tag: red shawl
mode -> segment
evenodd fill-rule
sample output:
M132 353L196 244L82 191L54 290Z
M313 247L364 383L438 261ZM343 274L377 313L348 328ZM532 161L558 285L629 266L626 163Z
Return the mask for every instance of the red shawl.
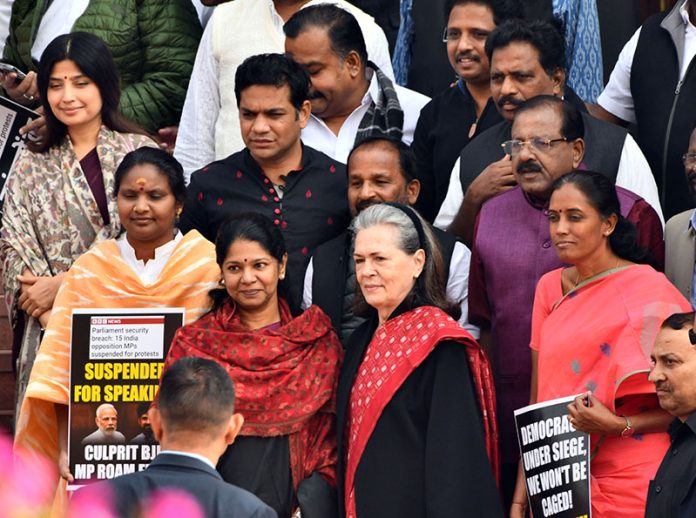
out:
M465 345L476 394L482 411L486 448L496 480L498 479L498 439L495 409L495 395L492 375L488 359L482 349L466 330L441 310L434 307L420 307L385 322L376 332L367 349L351 390L348 423L345 487L346 517L352 518L356 517L355 504L354 478L361 456L383 410L403 383L428 356L441 341L456 341Z
M235 385L236 398L235 409L246 419L240 435L265 437L288 435L291 467L295 490L300 482L317 470L335 486L336 446L333 419L335 412L335 394L343 351L339 341L332 329L329 318L316 306L312 306L301 315L293 319L286 303L282 299L279 303L281 326L251 331L243 327L233 304L229 303L177 331L165 363L165 369L178 359L187 356L197 356L215 360L227 370Z

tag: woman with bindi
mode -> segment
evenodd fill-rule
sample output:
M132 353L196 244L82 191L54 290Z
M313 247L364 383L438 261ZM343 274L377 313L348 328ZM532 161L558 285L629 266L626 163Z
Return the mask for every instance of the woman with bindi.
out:
M252 492L277 512L279 517L288 518L299 510L303 516L334 517L336 475L335 392L343 351L329 319L318 307L313 305L297 317L291 314L285 296L287 254L283 237L279 229L265 216L250 213L234 216L221 226L216 242L216 254L223 282L219 288L210 293L214 308L199 320L180 329L176 334L165 364L165 369L180 357L198 356L215 360L227 370L236 387L235 409L244 415L244 424L239 435L219 460L217 468L224 480Z
M690 305L666 277L649 266L647 252L636 244L636 228L621 215L616 189L604 175L588 171L576 171L560 178L553 185L549 208L550 235L561 262L568 265L545 274L538 283L534 303L531 338L532 362L531 403L580 394L568 407L568 417L573 428L590 434L592 517L624 517L643 516L649 481L653 478L669 444L667 428L673 418L659 406L654 384L648 380L652 345L662 322L673 313L691 311ZM510 516L523 517L527 506L526 488L520 471Z
M124 231L120 237L103 241L78 258L64 277L63 286L57 297L29 382L19 416L15 444L31 452L54 460L64 481L73 482L73 475L69 472L67 450L70 340L71 336L71 317L73 308L128 308L185 307L185 324L194 321L209 308L208 291L216 286L220 277L213 246L196 231L191 231L184 236L176 228L177 217L186 195L183 171L180 164L164 150L151 147L142 147L126 155L114 174L111 194L116 201L118 219ZM62 510L65 503L65 492L61 489L56 494L55 509Z
M3 263L3 288L13 331L13 356L18 359L17 409L19 408L40 340L42 330L47 324L56 295L66 272L77 258L95 243L118 235L120 227L117 205L113 195L114 173L126 153L143 145L157 145L144 132L119 114L119 78L108 48L98 37L85 33L61 35L48 45L39 64L38 86L46 120L47 134L43 140L29 143L29 148L21 151L7 181L0 237L0 252Z

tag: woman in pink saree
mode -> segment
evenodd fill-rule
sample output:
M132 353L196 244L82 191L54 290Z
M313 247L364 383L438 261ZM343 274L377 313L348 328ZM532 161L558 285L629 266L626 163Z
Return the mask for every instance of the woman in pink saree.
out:
M593 518L631 518L644 516L648 485L670 443L666 430L672 417L660 408L653 384L648 381L650 349L663 320L674 312L691 310L689 303L665 277L646 264L646 253L635 244L635 228L621 216L614 187L604 175L584 171L568 174L555 182L549 208L550 234L560 259L571 266L548 272L538 283L534 303L531 345L533 366L531 399L534 403L581 393L568 407L570 423L577 429L591 434L591 501ZM526 506L524 482L518 481L510 516L518 516Z

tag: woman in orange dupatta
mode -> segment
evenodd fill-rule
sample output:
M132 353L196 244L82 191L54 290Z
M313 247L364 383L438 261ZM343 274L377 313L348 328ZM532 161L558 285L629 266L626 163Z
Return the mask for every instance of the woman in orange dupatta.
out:
M130 308L185 307L185 322L191 322L210 309L208 291L218 283L219 275L212 244L195 231L182 235L175 227L177 210L183 203L186 194L182 166L164 150L151 147L144 147L127 154L115 174L114 189L120 220L126 232L120 239L104 241L77 259L66 275L59 293L35 362L17 423L15 447L55 462L63 479L73 481L67 463L67 447L71 318L73 308ZM56 477L57 490L52 516L65 515L66 495L64 482L59 485Z
M660 408L653 384L648 381L650 351L662 321L674 312L690 311L690 305L664 275L643 263L646 254L635 245L635 229L621 217L614 187L604 176L589 172L575 172L557 180L550 202L549 215L552 238L560 259L571 266L548 272L538 283L534 304L531 341L533 369L532 402L543 401L583 393L568 406L570 423L577 429L591 434L591 503L593 518L643 517L648 487L670 442L666 430L672 417ZM512 509L518 511L526 506L524 483L518 482Z

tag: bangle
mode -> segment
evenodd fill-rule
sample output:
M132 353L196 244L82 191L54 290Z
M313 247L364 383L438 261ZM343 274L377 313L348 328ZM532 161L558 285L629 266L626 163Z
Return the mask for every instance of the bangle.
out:
M632 424L628 416L620 416L624 418L626 422L626 426L623 430L620 435L623 438L628 438L634 435L635 431L635 429Z

